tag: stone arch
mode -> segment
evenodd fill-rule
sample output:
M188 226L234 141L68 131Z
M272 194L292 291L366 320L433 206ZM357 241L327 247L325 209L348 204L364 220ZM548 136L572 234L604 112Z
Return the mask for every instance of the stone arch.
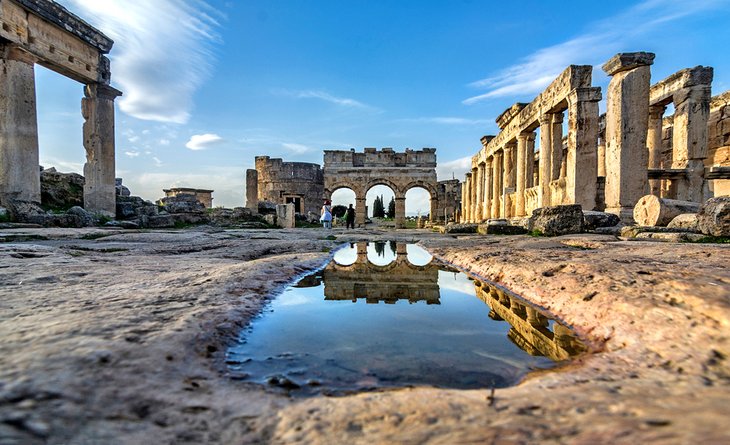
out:
M437 183L428 181L416 180L417 181L412 181L405 186L403 194L405 200L405 195L410 189L417 188L421 188L426 190L430 195L429 217L432 222L439 216L437 214L439 206ZM405 201L403 205L405 210Z
M395 182L383 177L379 177L375 178L372 178L367 184L364 190L366 194L372 187L379 185L383 185L388 187L392 189L397 198L400 194L404 195L405 191L401 192L401 189Z

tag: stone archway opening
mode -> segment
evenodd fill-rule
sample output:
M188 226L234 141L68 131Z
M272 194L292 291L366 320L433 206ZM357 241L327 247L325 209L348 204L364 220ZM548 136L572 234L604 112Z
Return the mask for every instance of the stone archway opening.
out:
M428 190L422 187L413 187L406 191L405 198L405 210L406 218L418 217L425 218L430 218L431 208L431 195Z
M391 186L383 184L376 184L369 188L366 194L367 214L369 218L388 218L389 205L391 201L395 202L395 191ZM383 216L376 215L376 199L382 199Z
M344 221L346 211L351 203L354 207L356 204L356 194L353 189L346 187L342 187L333 191L330 198L332 202L332 211L336 222L333 224L339 225L341 221Z

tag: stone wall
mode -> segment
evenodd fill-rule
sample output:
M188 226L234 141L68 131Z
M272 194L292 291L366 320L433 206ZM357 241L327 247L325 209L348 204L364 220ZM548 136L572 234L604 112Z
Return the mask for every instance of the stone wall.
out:
M715 166L730 168L730 90L717 96L713 97L711 102L708 132L708 157L705 164L707 168ZM709 188L713 196L723 196L730 195L730 179L719 179L710 181Z
M183 194L187 194L192 195L207 208L212 208L212 200L213 202L212 194L214 190L199 189L189 188L172 188L170 189L164 189L163 191L166 197L172 197L177 196Z
M449 220L458 221L458 215L460 211L462 195L462 191L461 182L457 179L452 179L450 180L439 181L437 185L438 191L438 199L439 203L438 210L438 214L434 217L439 220L445 217Z
M318 164L298 162L285 162L279 158L271 158L267 156L256 156L255 161L255 170L247 170L247 207L254 209L258 207L252 201L254 194L248 188L252 186L255 179L256 187L256 200L261 201L270 201L277 204L285 204L290 202L294 204L296 212L305 215L309 212L319 214L325 194L324 189L324 177L322 168Z

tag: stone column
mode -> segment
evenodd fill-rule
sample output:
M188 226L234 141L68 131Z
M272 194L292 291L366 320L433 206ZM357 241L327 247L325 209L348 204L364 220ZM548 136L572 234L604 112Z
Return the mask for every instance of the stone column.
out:
M39 159L34 68L35 58L13 44L2 44L0 48L0 117L0 204L6 205L12 200L41 203ZM114 190L114 178L112 178L112 194Z
M253 169L246 169L246 207L255 213L259 212L258 211L258 174L257 170Z
M711 97L712 68L706 68L707 71L701 73L699 81L704 81L706 83L685 88L680 94L674 94L674 102L675 110L673 123L672 168L677 169L685 169L687 173L687 180L677 182L676 187L673 183L677 199L698 202L703 202L704 159L708 157L708 130L709 108Z
M115 98L121 95L121 92L107 85L99 84L90 84L85 86L85 97L82 101L82 114L85 120L83 127L83 139L87 157L87 161L84 166L85 183L84 188L84 206L87 211L99 213L109 216L114 217L116 213L115 188L115 145L114 102Z
M395 228L400 229L405 228L405 196L400 196L396 195L395 200Z
M429 218L432 223L436 223L441 215L439 215L439 201L435 193L431 193L430 204L430 213ZM446 222L447 216L443 214Z
M527 181L527 161L528 133L522 133L518 135L517 142L516 169L516 192L515 196L516 200L515 209L515 216L525 216L525 192Z
M606 149L605 134L601 135L599 132L597 151L597 175L605 178L606 174Z
M492 162L492 158L488 158L485 164L485 202L484 200L482 219L483 220L489 219L491 216L491 206L493 198L492 194L493 190L492 191L493 187L492 183L493 179Z
M461 202L459 220L460 223L464 223L467 222L466 216L467 214L466 207L467 209L467 202L468 190L467 185L468 175L464 181L461 185Z
M563 161L563 130L562 126L564 118L563 112L562 112L552 114L552 126L551 130L552 148L550 166L551 164L551 180L558 180L561 176L561 169Z
M553 147L552 130L552 114L545 114L539 117L540 127L540 141L539 164L539 206L542 207L550 206L550 198L551 194L549 185L552 177L552 170L551 163L553 158L552 151Z
M650 66L653 62L654 53L636 52L638 53L619 53L604 64L602 68L611 78L607 92L606 133L606 184L605 189L606 211L617 215L625 222L633 222L633 207L640 198L648 193L648 156L646 148L646 140L648 132L648 123L650 80Z
M648 155L648 169L661 169L662 145L662 118L665 111L666 107L662 105L649 106L647 145ZM660 196L661 190L661 180L649 180L650 189L650 193L656 196Z
M534 174L535 142L536 136L534 132L529 132L531 133L527 133L526 148L525 161L526 165L526 169L525 173L526 177L526 181L525 188L532 188L535 184L534 178Z
M356 194L355 203L355 224L359 227L364 227L366 219L366 198L364 193L360 194Z
M470 201L471 205L470 210L470 222L477 222L477 208L478 202L477 197L478 175L478 168L474 167L473 166L472 170L470 194Z
M502 195L502 160L503 156L501 151L494 152L492 166L492 195L491 218L500 218L500 198Z
M502 184L505 189L503 202L502 203L502 217L512 217L512 203L511 198L506 194L509 193L514 192L516 183L516 172L514 163L515 157L516 145L515 141L511 141L505 146L503 159L504 167Z
M583 210L593 210L596 206L597 182L597 148L599 117L599 109L598 104L601 99L601 92L599 87L588 87L575 89L568 97L568 145L565 174L566 200L568 204L580 204Z
M475 222L480 222L483 210L484 190L484 164L482 163L477 166L476 172L475 185L476 185L475 189Z
M470 173L466 173L466 179L464 184L465 200L463 201L464 213L464 222L472 222L472 208L471 210L472 203L471 198L472 194L471 190L472 186L472 173L468 172Z

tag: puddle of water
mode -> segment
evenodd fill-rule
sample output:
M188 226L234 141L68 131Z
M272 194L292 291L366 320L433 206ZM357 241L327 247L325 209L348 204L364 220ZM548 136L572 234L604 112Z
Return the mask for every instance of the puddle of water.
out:
M241 335L238 344L228 350L227 363L234 378L291 389L294 394L337 394L386 388L414 386L430 386L446 388L496 388L514 385L530 370L548 368L585 350L571 331L509 293L471 278L436 261L419 246L384 242L355 243L337 251L333 260L324 269L304 278L275 299L262 316L255 319Z

